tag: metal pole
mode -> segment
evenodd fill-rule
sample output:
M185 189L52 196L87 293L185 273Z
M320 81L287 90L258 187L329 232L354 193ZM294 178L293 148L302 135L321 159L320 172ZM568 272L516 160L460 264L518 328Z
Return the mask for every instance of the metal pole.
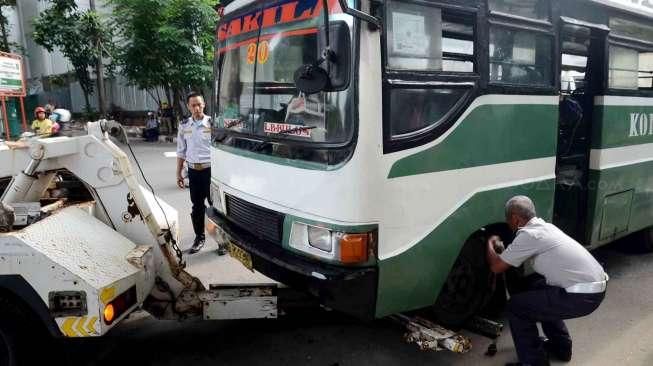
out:
M6 106L6 97L2 96L4 97L1 97L2 103L2 117L4 122L5 128L6 137L7 141L11 141L11 135L7 113Z
M26 132L27 130L27 124L25 111L24 102L24 97L21 96L20 99L21 112L22 118L22 122L23 132Z

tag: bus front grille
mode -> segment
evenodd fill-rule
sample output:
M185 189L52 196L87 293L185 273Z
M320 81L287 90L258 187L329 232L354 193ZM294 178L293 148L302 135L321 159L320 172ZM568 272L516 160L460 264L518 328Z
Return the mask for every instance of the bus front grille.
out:
M259 238L280 245L282 240L282 236L284 215L275 211L261 207L231 195L225 194L226 207L228 219L238 226Z

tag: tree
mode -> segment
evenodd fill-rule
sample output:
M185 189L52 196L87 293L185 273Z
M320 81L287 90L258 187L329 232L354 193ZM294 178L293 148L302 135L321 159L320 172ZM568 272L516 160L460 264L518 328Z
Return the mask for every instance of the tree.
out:
M165 90L168 99L179 113L183 94L192 89L199 90L208 87L212 79L212 72L214 33L217 20L217 15L214 10L217 0L110 0L113 10L113 24L121 40L117 45L117 61L121 69L121 73L133 84L154 94L159 87ZM159 103L161 98L155 98Z
M3 6L4 7L8 6L12 7L16 5L16 0L0 0L0 51L7 52L11 52L11 47L16 47L17 45L13 44L8 40L9 36L8 25L8 20L4 12Z
M93 81L89 72L89 68L96 68L103 58L110 58L113 47L113 35L110 27L102 20L97 12L91 10L87 11L80 11L74 0L43 0L50 2L51 6L39 14L39 17L35 20L33 38L35 42L51 52L58 48L71 63L84 94L87 112L91 113L90 96L94 92Z

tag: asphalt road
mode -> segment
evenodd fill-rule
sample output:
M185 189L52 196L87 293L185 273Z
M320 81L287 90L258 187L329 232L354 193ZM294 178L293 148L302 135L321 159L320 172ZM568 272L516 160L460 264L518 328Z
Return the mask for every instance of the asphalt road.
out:
M448 352L424 352L402 341L402 329L386 319L367 323L316 308L302 313L275 320L215 321L172 322L156 320L143 313L136 313L103 338L66 342L64 348L68 354L67 363L77 365L167 365L171 366L236 365L316 365L329 366L360 365L500 365L517 360L507 326L498 343L498 353L493 358L483 355L490 341L483 337L467 333L472 338L473 348L468 354L458 355ZM653 365L653 255L626 254L616 248L602 248L594 253L611 277L605 301L597 311L589 316L567 322L574 340L574 356L569 365ZM193 237L189 216L190 204L187 190L181 190L175 186L175 158L164 158L164 152L174 151L174 145L136 143L134 150L157 194L179 210L182 232L182 248L189 247ZM229 257L219 257L214 266L217 275L226 278L249 279L252 275Z

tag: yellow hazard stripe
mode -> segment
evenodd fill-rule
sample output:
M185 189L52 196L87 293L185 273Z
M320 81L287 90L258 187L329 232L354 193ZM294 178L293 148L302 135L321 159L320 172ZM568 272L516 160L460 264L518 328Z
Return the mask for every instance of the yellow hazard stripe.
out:
M100 294L100 299L102 303L106 305L106 304L114 298L115 298L116 294L116 289L114 286L110 286L103 289Z
M88 336L88 333L85 331L84 326L86 321L86 317L81 317L77 323L77 325L75 328L75 329L81 336L86 337Z
M99 335L99 331L95 327L98 320L98 316L88 317L85 316L81 317L68 317L61 323L60 328L63 334L68 337L86 337L94 335Z
M62 324L61 327L62 332L68 337L75 337L77 333L73 330L73 326L77 318L72 317L74 318L66 318Z

